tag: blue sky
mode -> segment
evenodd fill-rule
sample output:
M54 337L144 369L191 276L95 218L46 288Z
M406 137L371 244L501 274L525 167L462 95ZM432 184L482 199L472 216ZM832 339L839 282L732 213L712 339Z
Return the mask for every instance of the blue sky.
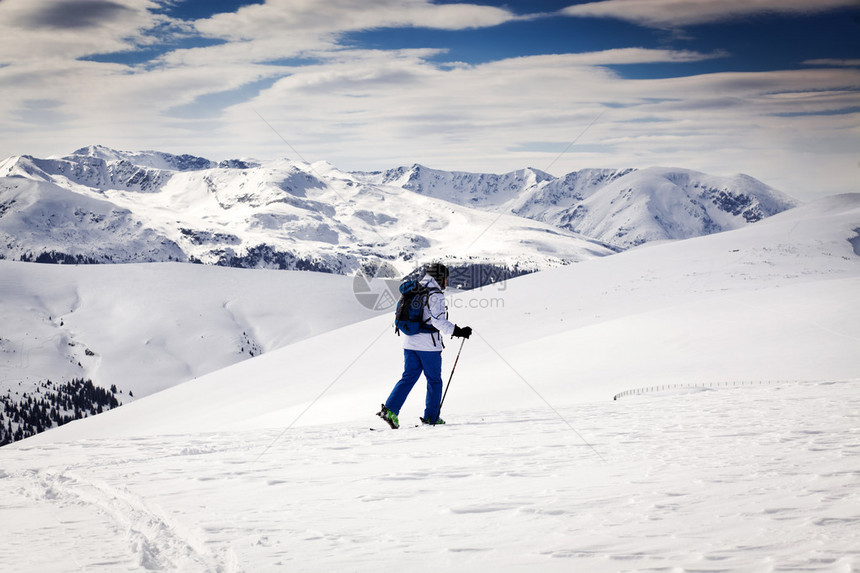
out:
M375 170L416 162L443 169L502 172L532 166L559 175L584 167L677 166L721 174L745 172L801 198L857 190L860 171L860 6L856 0L652 0L460 2L417 0L269 0L265 2L153 0L1 0L0 5L0 79L5 103L0 109L0 154L62 155L90 143L131 150L152 149L222 158L300 156L309 161L326 160L343 169Z

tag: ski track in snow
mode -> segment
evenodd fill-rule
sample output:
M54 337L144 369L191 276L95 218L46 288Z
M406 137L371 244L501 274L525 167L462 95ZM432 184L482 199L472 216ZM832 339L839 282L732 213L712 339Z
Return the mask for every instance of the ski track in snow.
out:
M153 463L156 459L150 453L139 459L111 460L97 468L90 462L81 462L72 466L26 470L21 473L21 485L14 494L22 510L34 502L49 513L59 526L61 538L51 538L50 545L72 543L62 554L64 559L68 556L72 561L58 563L41 560L40 551L33 550L15 571L87 571L91 570L192 571L235 571L228 556L219 557L209 550L199 534L187 528L162 508L151 508L149 502L126 487L126 480L131 476L122 470L140 463ZM82 524L87 538L69 538L69 534ZM29 532L38 536L40 531L50 531L54 528L42 526ZM112 471L119 472L106 479L95 477ZM91 446L84 445L80 452L86 454ZM52 455L54 448L48 446L46 454ZM21 541L28 544L34 541L32 537ZM48 555L58 555L55 548ZM0 563L5 561L0 550ZM100 461L105 462L105 457L98 455ZM12 519L13 524L22 523Z
M794 383L713 390L690 389L559 408L559 412L606 459L605 463L551 410L485 413L441 427L406 426L399 431L368 431L374 416L348 424L292 428L277 440L282 430L93 440L28 447L27 442L0 450L0 563L6 571L368 571L385 562L403 571L817 571L850 572L860 568L860 395L856 381L833 383Z

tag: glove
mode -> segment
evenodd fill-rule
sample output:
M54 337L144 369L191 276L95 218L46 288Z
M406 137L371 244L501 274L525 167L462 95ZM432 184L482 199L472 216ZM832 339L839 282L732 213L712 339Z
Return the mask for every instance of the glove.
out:
M467 326L467 327L459 328L456 324L452 336L455 337L461 337L467 339L471 336L472 332L472 328Z

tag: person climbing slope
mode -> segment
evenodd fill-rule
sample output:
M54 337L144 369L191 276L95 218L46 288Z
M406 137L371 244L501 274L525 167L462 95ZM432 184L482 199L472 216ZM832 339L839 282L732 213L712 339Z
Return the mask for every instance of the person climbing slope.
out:
M424 416L420 419L422 423L434 425L446 423L439 417L443 383L441 372L443 343L442 334L468 339L473 331L470 327L459 327L447 319L447 306L443 291L447 286L449 272L446 266L440 263L433 263L426 266L423 278L417 281L404 281L400 288L402 297L398 305L396 324L398 333L404 333L404 371L378 414L394 429L399 427L398 415L411 390L423 372L427 382Z

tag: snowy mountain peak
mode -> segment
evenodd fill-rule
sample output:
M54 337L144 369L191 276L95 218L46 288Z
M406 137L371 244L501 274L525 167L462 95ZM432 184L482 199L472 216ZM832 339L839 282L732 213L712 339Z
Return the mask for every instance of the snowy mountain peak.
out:
M229 159L227 160L223 160L218 163L218 168L225 169L250 169L262 166L260 162L252 159Z
M70 155L60 157L71 159L79 157L90 157L100 159L106 162L111 161L119 161L136 154L129 152L125 152L116 150L100 145L90 145L73 151Z
M71 155L66 157L41 159L26 155L11 158L0 164L0 176L18 176L41 181L54 183L62 187L102 192L108 189L120 189L141 192L153 192L158 190L175 172L157 168L138 165L125 158L107 160L99 156L105 153L96 155Z
M551 181L510 207L516 214L550 223L602 241L619 249L634 247L650 241L684 239L739 228L798 205L797 201L749 176L718 177L687 169L653 167L644 169L584 169Z
M72 160L79 157L93 157L109 163L114 162L126 162L138 167L177 171L190 171L217 168L218 164L207 159L186 154L178 155L156 151L145 151L139 152L119 151L98 145L92 145L77 150L65 158Z

